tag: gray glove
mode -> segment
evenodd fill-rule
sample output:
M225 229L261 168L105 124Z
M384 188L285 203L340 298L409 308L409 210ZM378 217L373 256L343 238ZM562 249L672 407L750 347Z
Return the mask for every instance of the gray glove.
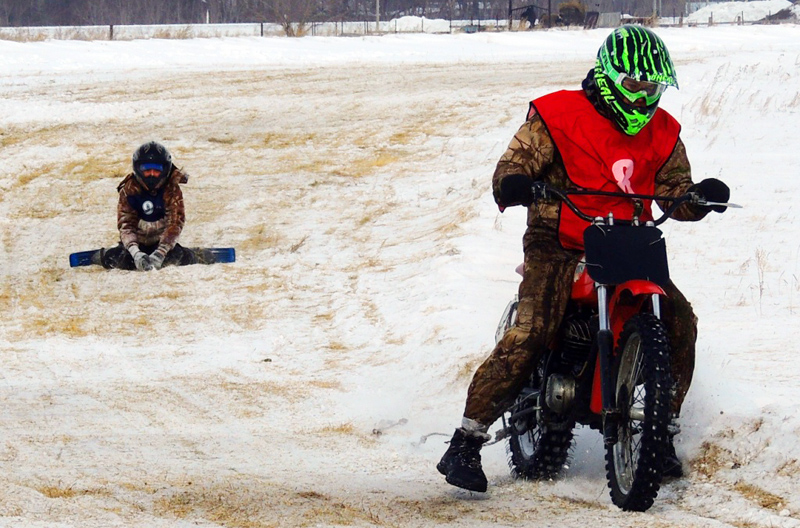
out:
M153 268L157 270L161 269L164 260L166 255L160 247L154 251L149 257L149 261Z
M141 251L137 251L133 256L134 261L136 269L140 271L149 271L153 269L153 265L150 260L150 258L145 252Z

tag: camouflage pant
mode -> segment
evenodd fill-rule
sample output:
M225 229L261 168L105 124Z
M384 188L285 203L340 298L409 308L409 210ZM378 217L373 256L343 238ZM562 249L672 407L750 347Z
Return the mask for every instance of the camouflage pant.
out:
M519 303L516 325L508 330L482 365L477 369L469 386L464 416L486 426L492 425L512 403L530 376L544 350L556 337L570 297L575 268L581 256L579 252L564 250L553 235L535 236L526 235L523 282L519 286ZM671 347L671 365L677 393L673 399L672 411L678 414L690 385L694 368L697 321L690 304L671 282L665 289L668 298L662 299L662 318L667 326Z
M102 249L100 257L102 266L107 269L136 270L134 261L128 250L127 251L121 241L118 245L112 248ZM174 248L166 255L163 266L175 265L179 266L195 264L197 261L192 251L183 247L179 244L175 244ZM150 254L157 249L158 245L139 245L140 249L146 253Z

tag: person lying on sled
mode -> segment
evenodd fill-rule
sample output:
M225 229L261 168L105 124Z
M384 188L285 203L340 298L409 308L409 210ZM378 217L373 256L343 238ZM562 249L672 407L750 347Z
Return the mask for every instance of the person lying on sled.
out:
M185 224L185 214L183 198L180 184L188 182L188 175L174 166L171 154L162 144L152 141L139 146L132 156L133 172L127 175L118 186L119 198L117 209L117 222L121 240L116 247L100 250L98 257L102 267L129 270L150 271L168 265L186 265L198 263L195 254L177 243Z

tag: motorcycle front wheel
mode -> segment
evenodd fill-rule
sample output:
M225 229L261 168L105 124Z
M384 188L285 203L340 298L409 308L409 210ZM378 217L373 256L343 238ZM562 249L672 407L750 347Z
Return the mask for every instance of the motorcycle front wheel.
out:
M662 477L662 464L668 444L667 428L669 421L671 377L670 372L668 339L663 322L651 314L640 314L631 318L624 326L617 348L615 393L617 404L621 412L618 427L618 442L606 448L606 469L612 503L627 511L645 511L652 505L658 493Z

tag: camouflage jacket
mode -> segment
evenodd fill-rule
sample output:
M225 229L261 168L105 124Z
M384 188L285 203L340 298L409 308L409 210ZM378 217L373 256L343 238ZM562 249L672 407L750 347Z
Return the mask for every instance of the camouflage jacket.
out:
M117 209L117 222L121 241L125 248L129 249L132 245L157 245L166 254L175 246L185 223L185 214L183 198L180 184L188 181L188 176L175 167L163 187L164 217L154 221L147 221L141 217L138 211L130 202L146 198L148 193L136 179L132 173L125 177L118 186L119 198Z
M562 159L541 117L534 112L517 132L497 164L492 180L494 197L498 206L505 207L519 204L502 202L501 185L504 178L512 174L524 174L531 178L531 182L542 181L563 189L572 189L577 188L569 179ZM693 183L691 176L691 170L683 142L679 138L671 156L655 176L655 194L676 197L684 194ZM530 242L530 237L538 233L544 236L557 236L560 204L556 199L551 201L540 201L528 208L528 229L525 246ZM708 210L686 204L677 209L672 218L683 221L692 221L701 219L707 214ZM662 210L667 206L662 202L657 203Z

